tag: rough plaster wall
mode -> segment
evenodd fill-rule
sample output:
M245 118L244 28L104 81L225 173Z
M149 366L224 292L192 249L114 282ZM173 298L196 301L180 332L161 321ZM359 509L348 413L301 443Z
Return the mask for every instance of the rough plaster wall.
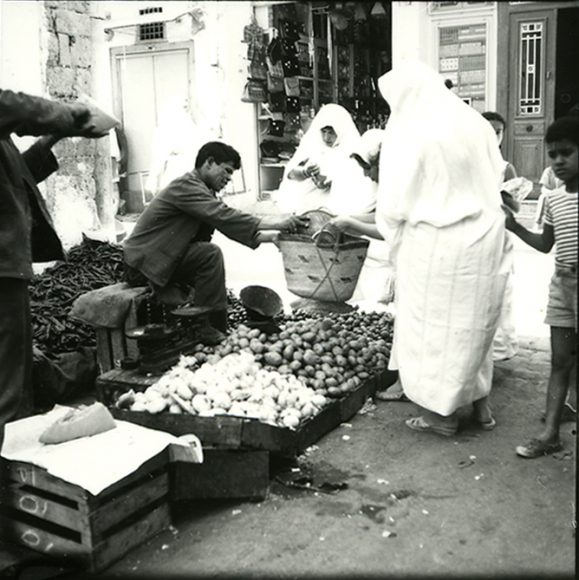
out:
M81 138L66 138L55 145L54 152L60 164L60 170L46 181L47 202L57 230L67 249L81 241L83 232L100 229L99 208L102 191L97 192L97 185L104 181L96 168L103 172L102 155L109 156L108 151L97 141ZM46 76L46 89L51 98L62 101L72 101L82 94L91 95L92 29L89 1L53 1L46 0L45 4Z

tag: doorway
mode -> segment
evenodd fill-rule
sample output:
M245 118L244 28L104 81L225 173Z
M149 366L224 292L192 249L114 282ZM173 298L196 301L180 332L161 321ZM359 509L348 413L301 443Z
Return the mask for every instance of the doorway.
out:
M127 191L121 192L129 212L137 212L142 210L147 201L147 181L155 161L155 143L158 138L160 129L171 110L178 104L190 113L191 81L193 74L193 43L169 43L159 46L135 46L115 48L111 50L115 113L121 121L127 144Z
M572 106L579 103L579 75L578 71L579 55L579 41L578 37L579 25L579 7L558 9L557 21L556 62L555 101L555 118L565 115Z

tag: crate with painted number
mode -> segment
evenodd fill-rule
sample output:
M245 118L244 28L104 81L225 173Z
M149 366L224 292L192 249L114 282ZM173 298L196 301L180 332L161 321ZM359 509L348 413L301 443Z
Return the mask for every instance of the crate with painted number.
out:
M102 571L136 547L170 526L168 452L162 452L141 466L138 470L109 487L96 496L78 486L51 475L45 470L29 463L5 461L2 467L2 477L5 484L0 497L0 533L5 540L20 544L93 572Z

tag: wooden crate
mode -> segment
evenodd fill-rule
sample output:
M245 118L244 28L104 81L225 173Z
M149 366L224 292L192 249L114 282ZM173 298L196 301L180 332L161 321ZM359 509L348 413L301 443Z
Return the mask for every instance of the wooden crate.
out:
M269 470L269 452L265 451L237 450L231 450L218 448L203 448L204 460L201 464L178 462L171 464L171 498L176 501L203 499L224 499L222 498L261 500L266 497L269 486L270 477Z
M134 370L113 370L97 378L97 395L104 404L110 407L112 413L117 419L132 422L146 427L166 431L177 436L192 433L199 437L203 445L231 449L246 449L263 450L290 456L298 454L317 441L324 435L355 414L375 391L377 382L375 376L371 377L361 386L347 394L344 398L335 400L317 415L307 420L296 430L274 426L252 419L230 416L202 417L184 414L176 414L162 413L153 415L146 412L140 412L121 410L114 407L114 402L120 394L129 390L142 391L155 382L158 377L140 375Z
M141 466L137 471L95 496L82 488L51 475L44 469L27 463L8 461L4 462L3 479L6 483L0 499L0 533L5 539L70 562L91 571L101 571L139 545L170 525L168 452L162 452Z
M136 340L127 339L124 329L118 328L96 328L96 350L98 373L104 373L113 369L120 368L122 360L128 357L137 359L139 355L139 351Z

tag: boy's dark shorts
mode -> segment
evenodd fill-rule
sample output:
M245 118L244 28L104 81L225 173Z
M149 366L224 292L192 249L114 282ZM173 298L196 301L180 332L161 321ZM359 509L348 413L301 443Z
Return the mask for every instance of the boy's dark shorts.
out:
M562 265L556 264L554 273L551 280L549 291L549 296L545 321L550 326L566 328L573 328L577 330L577 265Z

